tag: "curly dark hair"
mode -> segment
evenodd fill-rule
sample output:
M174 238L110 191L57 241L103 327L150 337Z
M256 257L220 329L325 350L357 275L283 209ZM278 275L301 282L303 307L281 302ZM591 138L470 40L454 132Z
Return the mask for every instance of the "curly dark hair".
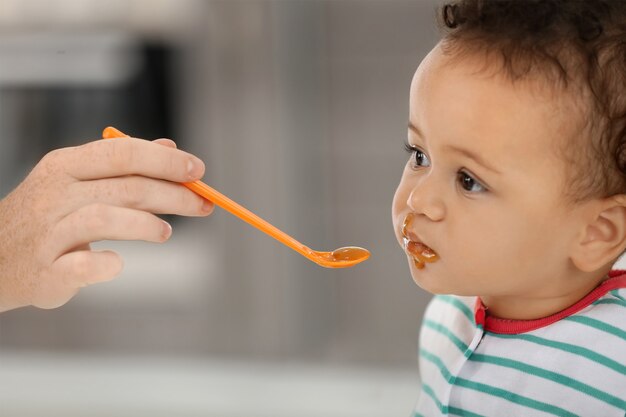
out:
M579 138L583 142L563 144L563 154L577 169L567 173L568 181L564 194L572 203L626 193L626 0L459 0L445 3L439 10L439 22L444 34L442 44L445 52L458 56L480 52L497 57L502 65L498 70L512 81L541 78L555 88L574 93L581 103L582 117ZM585 152L578 151L580 143Z

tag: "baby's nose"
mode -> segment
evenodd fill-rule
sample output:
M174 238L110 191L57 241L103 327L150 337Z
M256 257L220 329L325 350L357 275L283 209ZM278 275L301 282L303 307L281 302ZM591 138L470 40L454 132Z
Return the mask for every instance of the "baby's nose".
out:
M438 184L431 178L425 176L412 188L407 201L407 206L416 214L421 214L426 216L432 221L441 221L445 216L445 204L443 200L443 191L442 186Z

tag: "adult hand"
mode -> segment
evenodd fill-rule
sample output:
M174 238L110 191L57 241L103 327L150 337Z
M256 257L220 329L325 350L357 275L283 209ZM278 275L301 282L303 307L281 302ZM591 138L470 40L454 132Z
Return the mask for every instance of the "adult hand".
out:
M80 146L55 150L46 155L19 186L0 202L0 311L30 305L45 308L53 308L66 304L83 286L113 279L123 268L122 258L115 251L92 251L89 243L101 240L141 240L153 242L164 242L171 236L171 226L152 213L192 216L205 216L212 212L214 205L177 183L201 179L206 166L197 157L179 150L171 140L159 139L153 142L132 138L121 138L113 140L99 140Z

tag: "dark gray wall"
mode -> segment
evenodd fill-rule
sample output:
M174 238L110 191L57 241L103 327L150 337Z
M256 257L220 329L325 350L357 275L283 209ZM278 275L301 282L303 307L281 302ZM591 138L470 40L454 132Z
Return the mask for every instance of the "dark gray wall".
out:
M391 226L390 205L406 158L402 148L406 134L409 83L417 64L436 42L435 1L214 1L203 3L193 31L175 40L174 139L181 138L186 148L202 157L208 165L205 181L316 250L329 250L349 244L369 248L373 257L365 263L345 271L320 268L218 208L210 218L175 220L173 240L160 247L143 243L99 243L100 247L115 247L126 259L127 268L118 281L87 289L65 307L52 311L21 309L0 315L0 348L206 354L274 359L297 358L405 367L415 365L417 333L421 315L429 296L413 285L403 253L397 246Z

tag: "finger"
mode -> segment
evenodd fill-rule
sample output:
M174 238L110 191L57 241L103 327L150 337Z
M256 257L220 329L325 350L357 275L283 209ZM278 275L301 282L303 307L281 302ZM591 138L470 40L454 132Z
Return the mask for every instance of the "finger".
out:
M65 304L77 293L80 288L90 284L111 280L120 273L123 267L123 261L116 252L109 251L93 252L89 250L80 250L63 255L57 259L46 272L38 283L39 284L34 292L31 304L39 308L50 309L59 307Z
M57 259L52 266L52 270L56 276L62 277L63 284L71 288L80 288L92 284L111 280L117 276L121 271L123 267L123 262L121 257L116 253L112 251L74 251L66 254Z
M152 242L164 242L170 237L172 230L169 224L156 216L148 212L122 207L95 203L80 208L61 219L53 228L50 236L51 242L55 242L54 259L82 245L102 240L140 240Z
M141 210L159 214L173 214L187 216L205 216L213 212L213 203L199 196L181 184L162 180L157 180L139 176L121 177L79 182L71 185L70 191L76 200L72 204L74 210L82 206L95 202Z
M161 145L176 149L177 147L176 143L172 140L165 138L161 138L153 141L155 143L157 143Z
M114 177L128 175L138 175L178 182L192 181L201 178L204 173L205 167L203 162L195 156L180 150L141 139L129 138L120 138L94 141L81 146L66 149L58 155L68 174L79 180L87 180Z

